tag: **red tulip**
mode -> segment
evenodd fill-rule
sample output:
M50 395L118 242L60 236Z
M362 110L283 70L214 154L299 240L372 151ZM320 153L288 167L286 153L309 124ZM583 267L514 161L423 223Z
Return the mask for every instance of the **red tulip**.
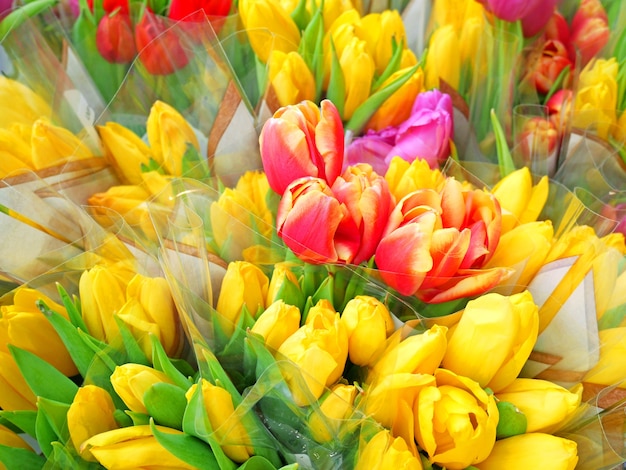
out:
M229 14L232 4L232 0L171 0L169 8L168 17L173 20L184 20L189 19L196 20L201 19L205 16L225 16ZM195 13L199 13L201 17L194 15Z
M565 68L572 68L572 64L568 56L568 52L564 44L557 40L547 40L540 49L536 49L530 53L528 60L528 77L540 93L548 93L554 83Z
M571 46L580 51L581 67L583 67L602 50L609 40L610 32L607 20L601 17L586 17L575 23L571 30Z
M344 153L344 138L343 125L336 107L328 100L323 100L319 108L312 101L304 101L298 104L282 107L265 123L259 139L261 156L270 187L281 195L293 181L304 176L312 176L324 180L328 185L332 185L341 172Z
M550 120L540 117L535 117L525 122L521 132L516 138L521 146L521 152L526 162L530 162L534 158L541 157L546 158L551 155L555 151L558 139L558 132L554 123Z
M309 177L304 177L294 181L287 187L279 204L276 221L278 234L289 248L301 259L307 262L316 264L341 262L350 264L359 250L360 240L359 230L346 205L339 202L324 179Z
M168 27L165 18L154 14L147 9L135 29L135 41L136 47L139 52L139 59L149 73L156 75L168 75L187 65L189 61L188 53L182 45L178 31Z
M569 44L570 40L570 29L566 19L558 11L554 11L544 30L544 36L545 40L555 40L559 41L563 44Z
M103 0L102 5L103 10L108 13L112 13L118 10L122 13L129 14L129 9L128 0Z
M120 11L111 14L103 16L97 27L96 38L96 45L99 52L106 60L112 63L118 63L122 64L129 63L135 58L137 52L133 38L133 26L129 15Z

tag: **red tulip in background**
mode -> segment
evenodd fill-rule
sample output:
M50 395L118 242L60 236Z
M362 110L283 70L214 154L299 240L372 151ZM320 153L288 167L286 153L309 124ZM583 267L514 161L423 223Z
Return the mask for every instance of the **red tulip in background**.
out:
M572 63L569 58L568 51L565 45L557 40L547 40L542 45L531 52L527 60L528 77L536 88L541 93L548 93L554 83L565 68L572 69Z
M180 20L189 19L192 14L191 18L195 18L195 13L201 12L202 16L225 16L229 14L233 0L172 0L170 3L168 17L173 20Z
M132 23L129 14L118 10L118 11L104 16L99 23L96 32L96 44L98 51L104 59L112 63L118 63L122 64L129 63L135 58L137 52L135 46Z

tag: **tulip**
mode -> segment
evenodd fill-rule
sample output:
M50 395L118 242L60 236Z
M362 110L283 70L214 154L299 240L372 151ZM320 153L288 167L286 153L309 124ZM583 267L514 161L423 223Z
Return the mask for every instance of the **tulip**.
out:
M466 67L470 64L477 62L477 56L486 25L485 16L480 12L482 14L468 17L465 22L464 22L459 35L459 50L462 67Z
M371 166L375 172L382 175L386 173L388 169L388 164L385 159L390 153L395 143L396 129L391 127L377 131L370 129L362 136L354 138L347 147L345 155L346 165L356 165L360 163L367 164Z
M407 40L403 21L398 10L389 9L378 13L371 13L362 17L361 24L364 33L364 38L367 42L376 66L376 74L380 75L384 72L390 61L393 54L392 44L394 40L397 45L402 47L406 47Z
M25 169L34 169L31 160L31 149L29 144L23 140L11 130L0 128L0 155L2 155L0 162L0 175L7 176L11 173L18 171L22 171Z
M316 400L321 396L325 388L334 384L342 375L348 355L348 338L346 330L337 313L330 315L326 311L332 309L330 305L322 303L316 312L309 312L306 323L284 341L278 350L278 357L283 357L293 362L303 376L301 380L293 376L291 369L286 371L286 380L292 393L294 401L298 406L304 406L309 404L309 392ZM300 389L300 384L306 386L305 390Z
M555 7L559 0L547 0L549 1L531 2L531 6L522 19L521 19L523 35L526 39L536 35L544 29L555 11Z
M67 376L75 376L78 371L65 345L52 325L36 305L36 301L40 299L45 302L48 307L68 318L66 310L43 294L33 289L25 287L19 287L15 292L12 305L5 305L0 307L0 351L9 353L8 344L12 345L31 352L47 362Z
M439 192L443 187L445 182L445 178L439 169L431 169L427 161L421 159L417 159L410 163L399 157L395 157L390 160L388 171L384 174L390 189L397 202L409 194L419 189L431 189Z
M359 249L361 241L357 224L352 218L347 207L339 202L326 182L318 178L301 178L293 182L286 190L279 204L276 222L278 236L282 238L286 245L302 260L313 264L338 262L351 263ZM321 226L324 230L310 231L311 226Z
M161 101L156 101L150 111L147 122L147 137L155 160L162 165L167 173L176 176L182 176L182 160L189 144L199 151L199 144L194 131L181 114L173 107Z
M330 0L324 2L323 7L322 14L324 21L324 31L330 31L335 22L344 12L349 11L355 11L353 2L350 0Z
M571 26L571 35L570 39L572 47L577 49L580 53L581 65L583 67L603 49L610 39L610 30L607 18L601 3L597 0L581 1L581 5L574 15ZM591 10L584 6L591 5Z
M269 61L269 80L277 96L279 104L282 106L292 105L307 100L311 101L315 99L315 78L300 54L294 51L286 53L279 50L272 50Z
M312 102L308 101L281 108L264 124L259 140L261 156L270 187L281 196L289 184L300 177L309 176L319 177L331 185L340 173L343 164L344 144L343 126L336 108L329 100L323 100L319 108Z
M528 290L508 297L493 293L489 293L471 301L466 306L459 322L453 330L448 340L448 347L442 363L443 367L456 373L464 375L479 383L483 387L487 387L497 392L511 384L518 375L529 356L536 342L538 331L538 308ZM490 337L489 342L476 339Z
M150 425L136 425L104 432L92 437L83 443L81 451L89 450L102 466L106 468L114 468L122 470L127 470L143 468L169 468L194 470L195 467L176 457L160 445L152 433ZM182 432L161 426L156 426L158 431L170 434L182 434Z
M352 116L357 108L370 96L371 87L375 71L375 64L373 59L367 48L367 43L354 36L351 41L344 47L339 58L342 72L343 72L345 85L345 99L342 117L345 120L349 120Z
M260 335L264 338L266 347L272 352L277 351L284 341L290 336L297 331L300 326L301 315L299 309L295 306L287 304L279 299L272 303L268 307L257 319L251 331Z
M116 366L110 378L111 384L113 388L129 409L134 412L148 414L148 412L143 402L144 395L151 386L157 383L163 383L174 384L172 380L163 372L141 364L127 363Z
M413 470L422 470L422 465L420 459L413 454L409 448L405 440L399 437L393 437L388 430L381 430L369 440L360 453L354 470L383 470L390 469Z
M83 272L80 277L79 288L83 319L87 327L89 334L98 339L111 344L119 335L119 329L114 319L126 301L125 293L127 282L124 276L120 277L120 273L113 269L101 265L97 265L92 268Z
M547 94L565 68L572 70L573 65L568 56L567 50L564 44L556 40L547 40L541 46L541 48L537 48L532 51L527 59L527 78L534 86L539 93Z
M440 87L440 80L444 81L456 90L459 88L461 67L460 43L457 33L452 25L446 25L436 29L430 38L429 43L425 66L425 86L427 89Z
M538 433L527 433L518 435L497 441L490 455L484 461L473 465L480 470L500 470L504 468L514 470L519 470L533 468L548 468L556 470L574 470L578 461L576 442L548 434Z
M162 277L146 277L137 273L129 282L126 291L126 302L116 314L129 328L132 334L138 341L147 357L152 358L152 345L149 335L154 335L160 342L168 357L178 357L184 344L177 310L166 279Z
M264 311L269 284L269 279L259 267L244 261L236 261L229 263L223 279L216 308L218 314L217 319L220 326L228 337L232 336L244 306L255 319L259 311Z
M308 420L308 425L312 435L315 440L320 443L326 443L332 441L334 438L341 439L342 430L345 420L349 419L353 412L353 404L358 393L358 389L353 385L335 384L321 401L319 408L312 413Z
M522 19L533 13L541 3L539 0L479 0L479 3L483 4L486 10L492 13L498 18L510 22L514 22Z
M96 35L96 47L103 58L109 62L114 63L123 64L130 63L135 57L137 53L133 37L133 28L130 15L121 11L114 11L116 12L104 15L98 24Z
M251 46L259 60L264 63L268 61L271 51L276 50L286 53L297 50L300 42L300 32L296 24L289 14L279 3L269 0L244 0L239 3L239 12ZM265 31L270 24L270 31Z
M579 409L582 396L582 384L578 384L575 388L570 391L559 385L548 381L528 378L518 378L495 395L499 400L509 402L516 406L527 418L527 433L540 432L552 434L559 430Z
M415 416L415 439L428 455L430 461L449 469L463 469L484 460L489 456L496 441L496 431L499 415L495 398L484 391L479 384L466 377L459 376L445 369L439 369L435 372L436 386L428 386L420 391L414 408Z
M226 389L212 384L208 381L202 378L201 383L201 391L205 408L216 439L220 444L225 454L232 460L238 463L242 463L249 459L254 453L254 451L250 444L250 439L243 425L240 420L240 416L236 415L231 395ZM192 395L198 386L194 384L187 392L188 400Z
M105 157L123 183L135 185L141 184L142 180L141 176L142 166L150 164L151 153L150 149L142 139L129 129L115 122L109 121L105 125L97 127L105 152Z
M210 17L219 16L224 16L228 15L231 9L232 3L230 0L222 0L218 1L210 0L170 0L169 5L168 17L174 21L186 20L191 15L195 13L202 12L202 14Z
M0 112L0 128L9 129L13 124L18 123L27 126L32 126L35 121L41 118L49 118L53 115L50 106L44 98L35 93L32 89L21 83L4 75L0 75Z
M341 321L345 326L349 340L349 355L351 363L362 366L367 366L373 362L384 347L388 336L394 331L394 325L391 315L385 305L373 297L367 296L357 296L347 303L341 315Z
M26 382L15 361L10 354L0 350L0 408L7 411L22 410L27 410L36 411L36 397Z
M33 125L31 142L33 167L37 170L68 162L69 161L90 158L94 156L82 141L68 130L53 124L44 119L39 119Z
M82 444L90 438L98 434L115 429L119 427L114 418L115 405L109 393L105 390L94 385L85 385L79 388L67 413L67 425L72 443L78 452L80 451ZM90 461L96 461L87 449L80 457Z
M618 65L614 57L607 60L598 59L589 63L581 72L579 78L578 90L575 97L574 108L574 119L572 125L583 129L592 124L597 125L599 138L606 138L608 125L616 122L617 88Z
M268 295L265 303L269 305L278 300L282 300L287 304L299 306L304 304L302 289L296 276L292 270L293 263L287 262L278 262L274 265L268 289Z
M626 328L623 324L618 327L603 329L598 332L600 349L599 361L585 375L583 382L608 386L613 386L619 384L623 385L624 377L626 377L626 365L620 359L626 351Z
M0 446L14 448L18 448L27 450L31 451L33 450L30 446L24 439L14 432L8 428L4 426L0 425Z
M528 167L523 167L514 171L498 181L490 192L498 199L502 212L502 233L505 233L512 229L519 224L524 224L530 222L536 221L542 211L548 196L549 186L547 177L542 177L536 185L533 185L532 176Z

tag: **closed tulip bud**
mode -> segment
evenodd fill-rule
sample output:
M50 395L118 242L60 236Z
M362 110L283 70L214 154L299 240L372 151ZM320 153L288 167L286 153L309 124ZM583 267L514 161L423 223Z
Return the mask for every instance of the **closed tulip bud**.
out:
M369 440L360 453L354 470L382 470L391 469L414 470L422 470L422 465L420 460L409 448L406 441L400 437L393 437L389 430L385 429L377 433L373 438Z
M142 165L148 165L151 157L151 151L147 144L136 134L129 129L115 122L111 121L102 126L97 127L105 152L105 156L122 182L135 185L141 184L142 180L141 175L141 169Z
M604 17L588 17L582 18L576 14L572 22L570 41L572 46L576 48L580 52L581 66L585 66L595 57L599 54L609 41L611 33L608 22Z
M518 378L495 395L499 400L509 402L516 406L527 418L527 427L526 432L541 432L553 434L577 412L581 403L582 393L582 384L578 384L574 389L568 390L561 386L549 381L527 378Z
M375 72L375 63L368 49L366 42L355 37L353 37L340 54L339 60L344 77L345 85L345 99L342 118L348 121L352 116L355 110L369 97L371 92L371 87Z
M66 310L43 294L33 289L25 287L19 287L15 292L12 305L5 305L0 307L0 350L9 353L8 344L13 345L31 352L52 365L67 376L77 375L78 371L65 345L52 325L38 308L35 302L40 299L46 303L48 307L68 318Z
M526 433L496 441L491 454L483 461L473 465L480 470L500 470L505 468L509 470L522 470L532 468L548 468L556 470L575 470L578 459L576 442L549 434L539 433Z
M354 10L354 3L350 0L330 0L324 2L323 7L324 31L329 31L337 18L343 13L347 11Z
M399 157L393 157L390 162L385 177L391 191L397 201L399 201L407 195L419 189L431 189L439 192L443 187L445 180L444 176L438 168L432 169L426 160L416 159L411 162L409 162Z
M239 3L239 12L251 46L258 58L264 63L268 61L271 51L276 50L286 53L297 50L300 42L300 31L288 12L282 7L280 3L269 0L244 0ZM270 31L265 31L270 24Z
M261 156L270 187L281 196L289 184L300 177L309 176L319 177L331 185L340 173L343 163L344 145L343 126L336 107L329 100L323 100L318 108L311 100L281 108L264 124L259 140Z
M584 382L606 386L612 386L616 384L622 384L626 375L626 366L621 359L626 352L626 327L622 324L620 327L603 329L598 332L600 347L600 352L599 361L585 375L583 379Z
M230 337L233 333L242 311L243 305L254 318L261 311L265 310L265 305L269 284L269 279L260 268L250 263L243 261L230 262L223 279L217 304L218 320L223 331Z
M23 449L33 451L33 450L25 440L13 431L8 428L4 426L0 425L0 446ZM0 463L1 468L6 468Z
M78 390L70 407L67 413L67 424L71 440L76 450L80 451L82 444L90 438L98 434L115 429L119 427L114 418L115 406L110 395L105 389L92 385L85 385ZM95 461L95 459L87 449L80 457L90 461Z
M463 374L479 383L481 387L488 387L497 393L514 381L530 354L536 342L538 331L538 308L529 292L525 291L508 297L493 293L489 293L471 301L467 305L459 322L451 332L448 342L448 347L442 363L443 367L459 374ZM493 338L488 342L476 340L486 337Z
M358 296L348 302L341 315L341 320L347 330L349 341L349 356L352 363L362 366L366 366L372 363L385 345L387 337L394 331L394 325L391 315L385 305L373 297L365 296Z
M361 24L364 33L364 38L367 42L376 66L376 74L381 75L389 63L393 54L392 42L394 41L399 46L406 47L406 35L404 25L400 14L397 10L389 9L379 13L371 13L362 17Z
M435 373L436 385L423 388L419 394L414 407L415 418L415 439L428 455L430 461L450 469L463 469L482 461L489 456L496 441L496 429L499 416L495 398L484 391L479 384L466 377L459 376L445 369L438 369Z
M616 59L613 57L609 59L597 59L588 63L580 73L578 87L574 102L574 109L572 125L583 129L594 123L598 126L598 137L607 139L608 123L616 123L617 89L618 65Z
M81 451L90 451L100 464L106 468L114 468L122 470L129 470L143 468L168 468L184 470L192 470L197 468L179 459L163 447L157 440L152 433L150 425L136 425L113 430L98 434L84 442ZM183 432L160 426L156 426L158 431L170 434L183 434Z
M260 335L264 338L266 347L273 352L277 351L285 340L299 329L301 317L298 307L284 303L282 300L276 300L258 317L251 331Z
M115 11L115 12L104 15L98 24L96 35L96 46L101 56L109 62L123 64L130 63L135 57L137 53L133 36L133 28L130 15L121 11Z
M45 99L38 95L30 88L16 80L9 78L4 75L0 75L0 112L0 128L9 129L13 124L18 123L30 127L35 121L41 118L50 118L52 114L51 108Z
M299 53L293 51L286 53L279 50L273 50L270 56L269 63L269 79L277 96L279 104L283 106L295 104L302 101L315 99L315 80L312 73Z
M64 128L57 126L44 119L39 119L33 124L31 142L33 167L36 169L41 169L75 160L90 158L93 154L81 140L68 130Z
M324 443L329 442L334 439L341 439L342 435L342 426L347 426L346 419L350 418L354 410L353 405L355 399L358 394L358 389L353 385L335 384L325 396L322 396L319 410L313 411L309 418L308 426L315 440L320 443ZM344 432L349 432L351 428L347 427Z
M172 380L164 373L160 371L144 365L131 363L125 363L115 368L110 378L114 390L124 402L130 411L147 414L148 412L143 402L144 395L151 386L157 383L165 383L174 384Z
M293 362L302 373L303 382L315 399L321 396L325 388L334 384L342 375L348 355L348 338L345 326L341 323L339 314L333 313L331 305L322 302L315 311L309 311L306 323L284 341L278 350L278 357L283 357ZM308 394L299 388L302 381L288 375L287 381L295 402L299 406L304 406L309 404Z
M186 47L181 42L181 36L178 30L167 23L166 18L160 15L156 15L146 8L140 20L135 26L135 46L139 54L138 58L149 74L156 75L169 75L184 67L188 64L190 57Z
M202 378L201 383L201 391L205 408L212 428L216 438L226 455L235 462L242 463L249 459L254 453L249 437L238 415L236 414L230 393L225 389L210 383L210 382ZM198 387L195 383L187 392L188 400Z
M173 107L161 101L156 101L150 111L147 122L147 136L154 158L165 170L169 174L176 176L182 176L182 160L189 144L199 151L199 144L194 131L181 114Z
M436 29L430 38L425 66L425 86L427 89L434 88L439 88L441 79L455 89L459 88L461 64L460 61L460 45L457 33L452 25L445 25Z
M152 358L152 346L149 334L154 335L160 342L168 357L178 357L183 347L183 339L177 310L166 279L162 277L146 277L137 273L130 281L126 290L126 302L120 309L117 315L128 327L141 346L144 353L148 358Z
M289 262L280 262L275 264L271 275L266 304L269 305L278 300L282 300L286 303L291 305L300 306L304 306L304 294L297 278L291 268L293 265Z
M27 410L36 411L36 397L26 382L15 361L9 353L0 350L0 408L7 411L22 410Z

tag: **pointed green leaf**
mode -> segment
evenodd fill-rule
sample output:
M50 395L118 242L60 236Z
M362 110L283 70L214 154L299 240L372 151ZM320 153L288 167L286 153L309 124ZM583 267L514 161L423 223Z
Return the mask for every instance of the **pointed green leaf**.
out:
M35 437L43 454L48 458L51 454L53 450L52 447L52 442L56 441L58 437L44 413L38 412L36 420L36 435Z
M150 416L144 413L136 412L134 412L127 410L126 413L130 418L131 419L134 426L147 425L150 423Z
M187 142L187 147L182 159L182 177L190 178L201 181L211 178L211 172L207 160L202 158L198 150L191 144Z
M30 2L27 4L14 9L0 21L0 42L13 30L17 28L27 20L41 13L50 8L57 3L57 0L36 0Z
M67 425L67 415L70 405L41 397L38 397L38 412L45 417L48 422L50 428L58 438L53 440L67 443L69 439L69 431Z
M307 0L299 0L298 3L291 13L291 17L298 27L299 30L301 31L305 30L307 25L309 22L309 14L307 10Z
M118 326L128 357L128 362L150 366L150 362L146 356L138 342L124 321L119 318L120 317L114 316L115 320Z
M321 300L327 300L334 305L334 275L329 272L329 276L322 282L313 296L312 301L313 305L315 305Z
M163 382L152 385L144 394L143 402L148 412L158 424L175 429L182 430L182 425L184 413L187 405L187 400L185 396L185 391L179 387L168 383Z
M331 67L329 83L327 90L327 97L335 106L342 120L344 119L345 97L345 77L333 42L331 37Z
M4 420L34 438L36 433L35 426L37 411L31 410L17 410L13 411L5 410L0 410L0 418Z
M63 304L68 314L69 319L73 326L82 330L86 332L88 331L86 324L84 322L80 309L80 300L76 297L73 302L72 300L67 292L61 284L57 282L57 290L59 294Z
M185 391L188 390L192 383L188 378L183 375L177 367L175 367L171 360L167 355L160 341L156 336L151 334L150 336L152 347L153 367L157 370L164 372L175 384Z
M81 458L76 452L71 444L65 445L65 446L58 442L52 442L52 453L46 465L47 468L53 468L79 470L99 470L103 468L98 462L89 462Z
M8 345L10 351L27 383L35 395L68 404L72 403L75 395L78 390L78 386L55 368L31 352L18 348L12 345Z
M7 470L22 470L26 469L31 470L36 470L43 469L46 462L44 457L26 449L10 447L4 445L0 445L0 462L5 466Z
M159 431L152 421L151 426L152 432L158 442L166 449L181 460L200 470L212 470L220 468L216 459L210 447L205 443L196 437L186 434L172 434Z
M516 170L506 139L506 137L494 110L492 108L491 113L491 119L496 141L497 154L500 173L500 177L502 178Z
M394 37L392 37L392 56L381 76L377 78L372 87L373 90L377 90L381 85L399 69L401 63L404 46L403 40L399 45Z

